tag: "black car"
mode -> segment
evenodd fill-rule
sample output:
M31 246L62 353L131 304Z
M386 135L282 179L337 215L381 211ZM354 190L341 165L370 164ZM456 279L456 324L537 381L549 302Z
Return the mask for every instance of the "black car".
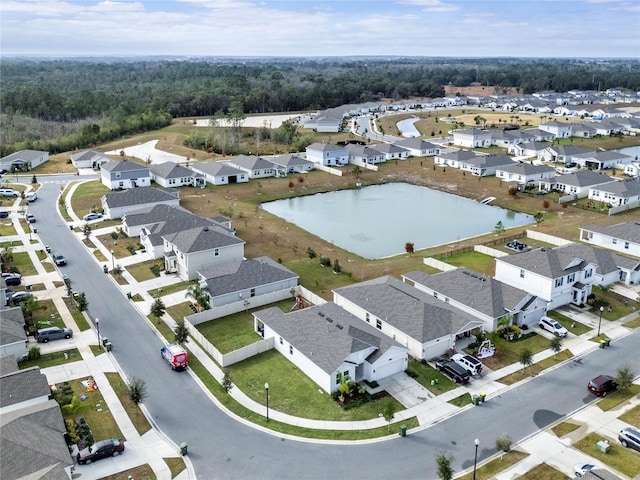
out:
M451 360L442 359L435 362L436 369L443 373L456 383L468 383L470 378L469 372L463 367Z
M617 390L618 386L614 378L608 375L600 375L593 379L588 383L587 387L590 392L598 396L605 397L609 392Z
M4 219L9 217L9 212L4 210L2 211L0 211L0 218Z
M4 279L7 286L17 286L21 284L21 277L18 275L10 275L6 276L3 276Z
M107 457L120 455L119 454L125 450L124 442L120 439L111 438L113 439L102 440L95 443L91 446L79 451L77 455L77 462L80 464L89 464L94 461Z

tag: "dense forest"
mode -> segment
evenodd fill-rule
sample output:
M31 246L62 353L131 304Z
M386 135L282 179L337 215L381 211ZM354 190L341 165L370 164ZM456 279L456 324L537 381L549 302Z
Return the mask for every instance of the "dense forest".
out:
M443 85L465 86L474 82L506 88L515 88L523 94L543 90L566 91L572 89L593 90L611 88L640 89L640 61L620 60L487 59L367 58L363 59L259 59L128 61L114 59L98 61L3 59L0 63L2 74L0 151L3 155L22 148L36 148L56 152L85 147L126 135L167 125L172 117L224 115L239 105L245 114L323 109L351 103L374 101L384 98L399 99L415 96L432 98L444 95Z

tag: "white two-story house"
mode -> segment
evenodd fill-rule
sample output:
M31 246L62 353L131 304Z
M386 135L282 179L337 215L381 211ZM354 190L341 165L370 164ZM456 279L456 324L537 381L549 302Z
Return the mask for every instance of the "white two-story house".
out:
M306 156L308 160L320 165L327 166L343 166L349 164L349 153L346 147L328 143L315 143L306 147Z

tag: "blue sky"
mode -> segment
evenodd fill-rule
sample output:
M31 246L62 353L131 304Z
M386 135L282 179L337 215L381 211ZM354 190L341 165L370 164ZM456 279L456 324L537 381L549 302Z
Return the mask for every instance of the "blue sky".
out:
M217 0L1 0L0 5L0 54L5 55L88 56L117 55L262 56L315 56L386 55L482 57L493 56L529 57L640 57L640 0L610 0L336 0L332 1L298 0L271 1Z

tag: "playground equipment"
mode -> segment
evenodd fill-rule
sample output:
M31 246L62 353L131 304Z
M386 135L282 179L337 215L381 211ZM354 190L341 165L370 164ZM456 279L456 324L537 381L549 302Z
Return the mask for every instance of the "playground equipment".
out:
M493 356L495 353L496 347L492 344L490 340L487 339L482 342L480 346L478 351L477 358L481 359Z
M305 308L305 303L304 298L301 294L297 294L295 298L296 298L296 301L289 311L292 311L297 310Z

